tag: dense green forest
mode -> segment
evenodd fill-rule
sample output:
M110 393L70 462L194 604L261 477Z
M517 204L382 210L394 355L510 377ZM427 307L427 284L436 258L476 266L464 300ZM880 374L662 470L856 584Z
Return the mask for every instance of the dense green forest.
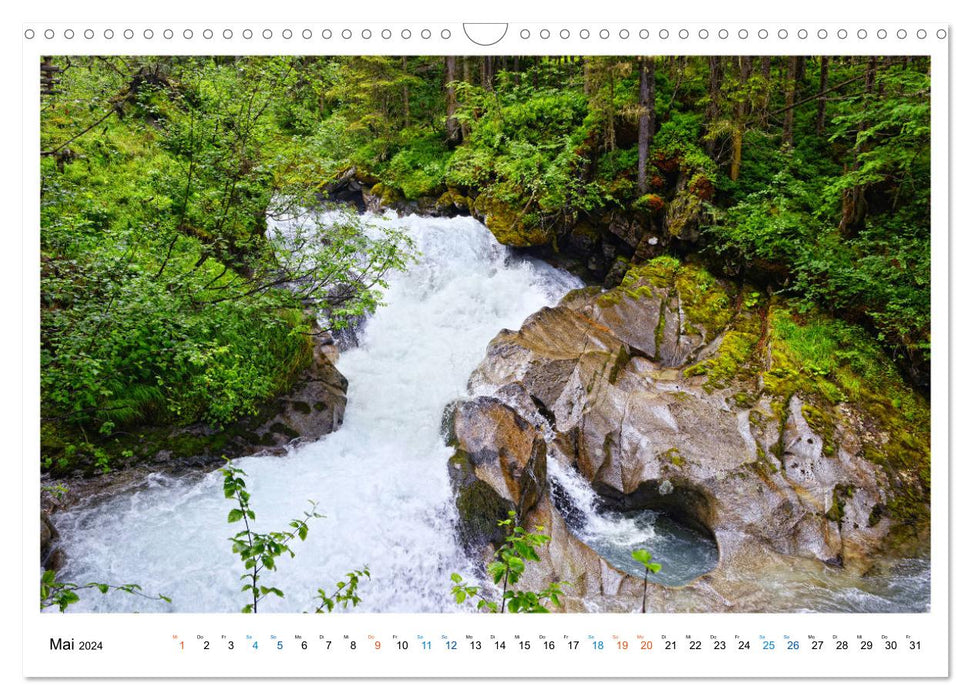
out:
M68 470L77 460L107 468L111 459L104 446L140 425L228 424L289 387L310 358L318 326L306 309L317 308L334 328L376 306L386 272L409 264L410 247L401 236L368 237L351 215L326 232L327 246L313 252L267 237L267 222L327 197L346 198L348 182L360 183L366 201L428 213L479 215L501 242L577 263L598 283L616 284L628 266L662 254L697 258L713 272L789 298L795 314L821 309L844 322L837 339L866 333L879 341L906 380L928 391L930 349L930 62L922 57L121 57L45 57L41 67L41 280L42 446L46 468Z

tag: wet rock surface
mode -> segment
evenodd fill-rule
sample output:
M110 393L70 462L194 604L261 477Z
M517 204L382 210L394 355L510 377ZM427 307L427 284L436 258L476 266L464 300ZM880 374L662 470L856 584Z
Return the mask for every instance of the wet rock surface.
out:
M315 353L311 367L298 379L293 389L275 401L274 414L255 429L261 444L270 447L281 447L295 439L313 441L338 429L342 424L347 401L347 380L337 369L324 348L318 348Z
M507 405L495 398L481 397L457 406L453 413L451 442L457 447L450 464L449 476L462 519L461 535L467 548L476 548L488 543L501 544L503 534L496 523L507 517L510 511L525 512L531 510L544 494L546 486L546 444L539 432Z
M569 609L638 609L643 582L617 571L575 537L540 483L530 486L541 497L522 500L511 486L523 472L499 467L495 455L515 453L518 466L527 463L538 439L545 440L550 458L583 476L605 500L623 508L654 507L672 511L716 536L720 555L719 567L683 588L650 587L649 604L660 610L771 610L764 591L764 576L830 576L845 584L871 571L882 556L902 541L925 542L928 494L915 485L920 465L891 464L875 457L872 445L888 443L866 406L826 400L778 381L763 309L735 304L738 292L686 265L654 265L630 270L620 288L604 292L591 287L571 293L556 307L543 309L526 320L519 331L502 331L491 343L468 385L473 394L491 395L456 406L452 444L478 477L479 502L487 502L486 486L507 506L516 503L527 524L543 525L553 539L531 576L539 586L555 579L571 582ZM493 516L466 506L460 516L485 522ZM750 338L747 357L735 357L739 338Z

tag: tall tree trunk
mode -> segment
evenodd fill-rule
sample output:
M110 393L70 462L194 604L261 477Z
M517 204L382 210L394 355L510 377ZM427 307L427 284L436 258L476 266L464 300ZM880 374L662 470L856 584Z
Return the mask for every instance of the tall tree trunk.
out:
M640 57L639 113L638 144L638 179L637 183L638 193L643 196L647 191L647 168L655 125L655 57Z
M742 56L739 62L739 95L736 99L734 114L734 124L732 130L732 155L730 167L730 179L735 181L739 178L742 159L743 140L745 128L745 122L749 109L748 84L752 69L752 58L748 56Z
M457 68L455 56L446 56L445 60L446 123L446 136L448 144L452 146L458 145L462 140L462 134L459 122L455 115L458 106L454 83L456 79L456 70Z
M606 60L608 61L606 70L608 78L608 98L605 109L606 127L605 134L606 148L607 152L615 150L617 146L616 141L615 114L614 106L615 90L615 81L613 68L609 64L609 56Z
M493 88L494 62L494 57L488 56L483 56L482 60L481 81L482 87L491 92Z
M821 56L820 63L819 97L817 99L816 134L821 137L824 131L825 123L826 99L825 95L828 85L828 80L829 56Z
M404 128L406 129L410 127L410 112L409 89L407 81L408 71L408 61L407 56L402 56L402 71L406 79L403 84L402 88L403 106L403 118Z
M747 84L752 72L753 60L752 56L743 56L739 58L740 70L740 80L743 87ZM747 99L747 92L746 97Z
M465 55L462 59L462 73L463 75L462 82L468 85L472 85L472 74L471 57ZM464 122L460 123L462 141L466 141L469 136L469 128Z
M796 86L797 56L790 56L788 62L788 67L785 80L785 108L783 130L783 146L791 146L793 143L794 105L796 94Z
M771 93L771 58L765 55L761 60L761 75L763 80L764 90L763 100L762 98L760 121L763 127L768 124L768 116Z
M684 78L685 71L687 64L687 57L682 56L680 57L671 57L668 62L669 77L672 72L676 74L675 82L671 92L671 96L664 115L661 121L667 121L675 104L677 98Z
M839 226L840 232L845 236L853 233L859 229L866 215L865 189L862 185L856 184L843 190L842 203L842 214ZM865 74L863 103L864 109L868 109L872 101L875 86L877 69L877 57L869 57ZM852 171L858 171L860 167L860 156L864 150L864 145L858 135L853 152ZM858 128L858 132L863 131L871 125L864 118Z
M722 58L719 56L710 56L708 60L709 64L708 96L709 100L705 113L705 119L706 131L711 131L719 116L719 108L718 101L722 77ZM715 146L715 140L712 138L706 138L706 149L709 156L714 158Z

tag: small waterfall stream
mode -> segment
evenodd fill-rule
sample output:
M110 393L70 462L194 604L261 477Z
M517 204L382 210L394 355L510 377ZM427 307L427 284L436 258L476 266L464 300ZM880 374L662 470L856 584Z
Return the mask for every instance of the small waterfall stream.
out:
M553 501L575 535L616 568L634 576L645 577L645 569L631 558L631 551L645 548L657 562L662 562L662 570L649 576L649 580L671 586L683 585L713 569L718 564L718 547L713 539L676 521L663 511L645 510L626 513L610 510L601 500L587 481L551 457L548 462Z

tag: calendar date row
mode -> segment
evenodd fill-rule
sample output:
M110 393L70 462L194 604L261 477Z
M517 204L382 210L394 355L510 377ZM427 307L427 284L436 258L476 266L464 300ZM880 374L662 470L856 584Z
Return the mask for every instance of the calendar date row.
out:
M332 637L319 636L305 637L301 635L233 638L226 635L211 637L200 634L186 639L173 634L173 640L179 650L211 652L224 651L310 651L381 652L511 652L700 652L780 652L921 651L921 640L908 637L898 639L883 635L879 638L833 638L811 637L797 639L784 635L778 638L763 636L756 638L718 638L713 635L706 638L685 637L676 639L663 636L656 638L569 638L500 638L493 635L486 639L469 637L457 639L444 636L434 639L421 634L409 639L393 635L389 638L380 638L375 634L356 639L348 635Z

